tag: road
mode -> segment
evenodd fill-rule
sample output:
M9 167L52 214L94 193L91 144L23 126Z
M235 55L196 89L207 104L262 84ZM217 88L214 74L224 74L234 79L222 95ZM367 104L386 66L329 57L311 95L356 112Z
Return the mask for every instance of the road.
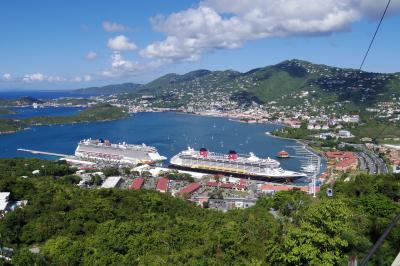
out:
M360 163L360 170L364 170L369 172L369 174L384 174L388 173L388 169L385 163L382 158L380 158L377 154L367 151L361 151L363 152L358 152L356 153Z

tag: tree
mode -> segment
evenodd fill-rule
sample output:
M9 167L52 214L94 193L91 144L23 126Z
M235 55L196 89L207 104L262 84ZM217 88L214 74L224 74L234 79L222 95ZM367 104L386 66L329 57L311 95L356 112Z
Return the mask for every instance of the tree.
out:
M43 258L38 254L35 254L31 252L28 248L23 248L19 250L13 255L12 259L12 263L13 265L24 266L34 266L45 265Z
M291 265L336 265L341 264L346 260L346 256L345 252L349 246L349 237L344 236L349 234L356 235L351 225L352 213L345 203L340 201L332 201L328 199L308 207L298 224L289 224L286 232L282 239L282 245L281 249L270 254L272 259L275 263L279 263Z

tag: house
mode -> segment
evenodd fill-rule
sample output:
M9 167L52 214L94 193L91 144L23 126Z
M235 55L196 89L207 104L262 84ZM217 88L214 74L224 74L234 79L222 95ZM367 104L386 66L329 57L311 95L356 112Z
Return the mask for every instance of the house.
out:
M210 209L216 209L225 212L230 209L241 208L248 208L254 206L256 203L257 199L253 198L225 198L223 199L210 199L208 200Z
M101 188L113 188L117 186L120 182L122 179L122 177L120 176L111 176L109 177L105 180L101 186Z
M167 192L168 190L169 179L167 178L161 177L163 178L159 178L156 185L156 190L163 193Z
M339 130L338 135L340 136L338 137L345 138L350 138L354 137L351 133L350 131L346 130Z
M358 123L359 121L359 115L355 115L347 116L349 115L346 115L342 116L342 121L346 123Z
M129 189L134 190L139 190L142 186L144 182L144 178L135 178L132 183L130 187L129 188Z
M323 133L319 134L319 138L322 139L326 140L326 139L330 138L334 138L335 136L336 135L330 132L325 132L327 133Z
M179 191L178 190L177 195L186 195L184 194L188 195L192 194L192 193L201 188L201 184L197 183L190 183Z

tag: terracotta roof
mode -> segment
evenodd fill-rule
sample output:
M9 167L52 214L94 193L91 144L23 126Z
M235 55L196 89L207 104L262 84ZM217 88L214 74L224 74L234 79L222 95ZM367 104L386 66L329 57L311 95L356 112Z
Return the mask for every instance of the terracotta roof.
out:
M137 190L141 188L144 182L144 179L142 178L135 178L132 183L130 187L130 189Z
M163 178L159 178L157 182L156 189L156 190L165 192L169 189L168 188L169 179L167 178L161 177Z
M178 193L178 194L182 194L186 193L188 194L192 193L201 187L201 184L197 183L191 183L189 184L185 187L181 189Z

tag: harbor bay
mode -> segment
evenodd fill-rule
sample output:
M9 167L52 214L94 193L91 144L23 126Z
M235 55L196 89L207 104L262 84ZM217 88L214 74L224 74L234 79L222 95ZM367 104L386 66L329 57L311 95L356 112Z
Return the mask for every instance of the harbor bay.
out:
M226 118L208 117L179 113L167 112L165 113L139 113L124 119L106 122L69 124L46 126L37 126L12 134L0 136L1 146L0 157L36 157L48 159L56 159L56 157L28 153L16 150L20 148L26 149L73 155L78 142L83 139L92 138L108 139L114 143L123 142L155 146L161 154L169 159L177 153L190 147L197 149L204 147L215 152L226 153L230 150L234 150L241 154L248 154L252 152L259 157L265 158L269 157L275 158L278 152L285 148L291 155L295 154L294 146L299 146L294 140L276 138L264 133L271 132L281 126L273 124L248 124L230 120ZM294 171L299 171L301 164L300 158L292 157L279 160L283 168ZM164 163L168 165L168 160Z

